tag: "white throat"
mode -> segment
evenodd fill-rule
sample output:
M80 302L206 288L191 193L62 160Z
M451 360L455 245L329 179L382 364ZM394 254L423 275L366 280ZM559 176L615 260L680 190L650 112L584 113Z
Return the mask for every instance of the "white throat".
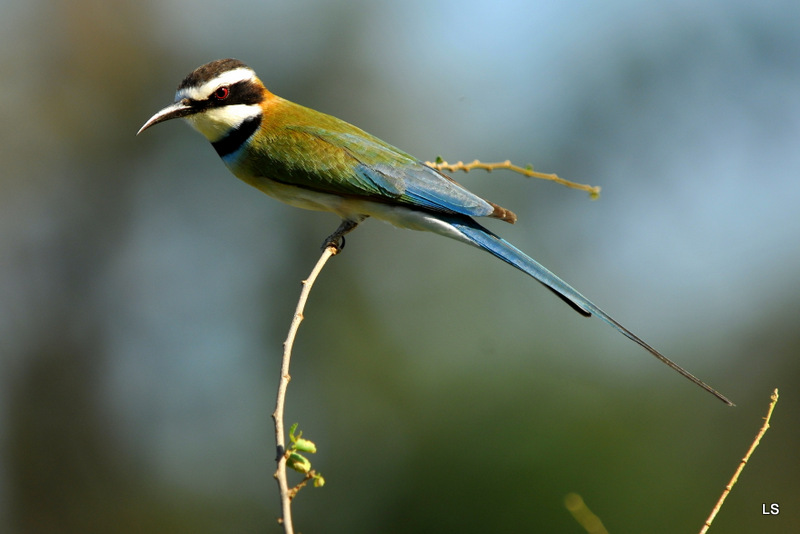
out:
M239 126L248 119L256 117L262 113L260 106L256 104L238 104L216 108L212 108L200 113L186 117L186 119L192 127L202 134L211 142L215 142L226 136L231 130Z

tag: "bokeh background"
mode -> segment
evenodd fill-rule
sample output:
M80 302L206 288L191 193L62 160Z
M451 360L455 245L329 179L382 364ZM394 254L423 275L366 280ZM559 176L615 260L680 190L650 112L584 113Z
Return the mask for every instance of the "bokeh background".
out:
M272 421L281 347L303 279L318 257L320 241L339 223L333 216L287 208L231 177L206 141L177 121L134 136L146 119L169 102L182 76L208 60L236 56L255 68L271 91L347 120L424 159L511 161L604 187L600 201L550 183L499 172L455 176L472 190L520 214L517 225L489 225L565 278L627 326L739 404L728 409L599 321L583 319L533 281L484 253L441 238L368 222L349 237L346 252L330 262L315 286L295 351L287 414L321 450L312 460L328 481L323 489L304 489L294 504L295 523L301 532L583 532L562 505L566 493L579 492L613 534L697 532L762 422L773 387L782 391L772 426L716 521L715 532L800 532L799 388L800 248L800 5L795 1L605 2L297 1L89 0L0 2L0 161L0 531L14 533L279 532ZM780 516L764 516L761 505L779 503Z

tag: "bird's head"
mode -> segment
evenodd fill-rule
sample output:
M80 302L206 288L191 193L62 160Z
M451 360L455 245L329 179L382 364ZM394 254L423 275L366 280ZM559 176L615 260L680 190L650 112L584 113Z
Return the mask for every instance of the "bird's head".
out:
M174 103L158 112L142 126L137 135L153 125L175 118L184 118L210 141L214 143L222 139L247 121L260 118L262 112L261 105L268 96L268 92L253 70L237 59L221 59L206 64L191 72L178 86Z

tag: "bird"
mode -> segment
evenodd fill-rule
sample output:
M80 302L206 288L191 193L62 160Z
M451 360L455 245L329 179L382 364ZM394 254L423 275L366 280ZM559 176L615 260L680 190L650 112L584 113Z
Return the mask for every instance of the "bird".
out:
M450 177L407 153L340 119L286 100L270 92L252 69L240 60L229 58L206 63L188 74L178 86L173 103L154 114L138 131L137 135L157 124L181 117L209 141L230 172L243 181L276 199L292 206L312 210L332 212L341 218L340 226L324 241L323 246L344 247L344 236L370 216L401 228L432 232L484 250L537 280L583 317L596 316L678 373L730 406L734 405L729 399L659 352L537 261L477 222L475 218L484 217L514 223L517 219L516 214L471 192Z

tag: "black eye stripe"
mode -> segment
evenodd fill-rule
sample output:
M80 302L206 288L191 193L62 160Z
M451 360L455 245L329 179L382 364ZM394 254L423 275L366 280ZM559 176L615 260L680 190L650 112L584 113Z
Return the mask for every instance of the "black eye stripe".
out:
M202 100L191 100L191 107L198 112L213 108L239 104L244 105L252 105L260 103L263 99L263 94L262 90L257 84L250 80L246 80L229 85L229 96L221 101L214 96L219 88L215 89L208 97Z
M249 105L260 103L263 97L261 89L250 80L237 82L228 86L229 90L229 94L227 98L220 100L214 97L216 90L206 100L202 101L205 107L217 107L240 104Z

